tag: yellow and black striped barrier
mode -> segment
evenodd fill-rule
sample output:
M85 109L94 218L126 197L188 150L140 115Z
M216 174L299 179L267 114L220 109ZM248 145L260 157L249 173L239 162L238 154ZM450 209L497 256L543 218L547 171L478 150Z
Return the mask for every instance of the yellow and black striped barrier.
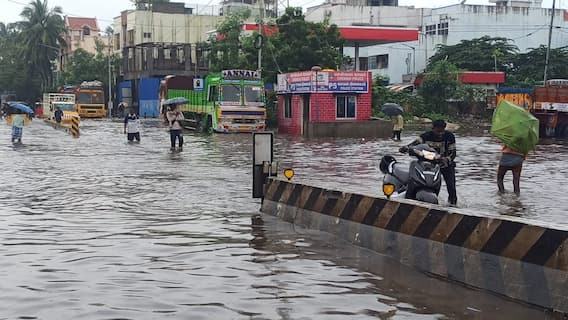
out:
M72 133L73 137L78 138L80 134L79 131L79 124L80 120L79 117L74 117L72 118L71 129L71 135Z
M442 207L410 201L401 202L309 186L276 179L271 179L268 184L261 211L301 226L331 233L354 244L394 258L404 264L438 276L562 313L568 313L568 231L554 229L501 218L474 216L446 210Z

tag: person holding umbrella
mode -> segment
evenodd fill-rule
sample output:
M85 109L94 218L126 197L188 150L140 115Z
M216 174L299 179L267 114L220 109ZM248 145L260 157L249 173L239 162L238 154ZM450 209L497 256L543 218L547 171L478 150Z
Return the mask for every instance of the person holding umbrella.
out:
M166 116L166 121L167 119L170 134L170 138L171 146L170 150L173 151L175 150L176 140L178 141L178 150L183 152L183 145L182 122L184 118L183 114L180 109L181 105L182 105L188 102L188 100L184 98L173 98L165 101L163 105L166 107L169 107L169 111L167 111Z
M539 121L529 112L523 108L503 99L494 111L490 133L497 138L503 143L502 153L497 170L497 182L499 194L505 192L503 180L507 171L511 170L513 174L513 184L515 194L520 195L520 178L522 169L522 165L529 151L534 149L539 140Z
M11 139L12 143L15 143L17 139L17 143L20 144L22 143L21 139L22 139L23 132L23 128L25 124L25 121L21 114L15 114L12 118L12 137Z
M400 141L401 139L401 132L403 128L404 124L404 120L402 115L401 114L397 114L399 115L394 116L393 121L393 132L392 139L395 139L395 137L397 141Z
M401 132L404 124L404 120L402 116L403 108L399 105L395 103L386 103L382 106L381 110L385 115L390 116L393 121L393 128L392 139L396 139L396 140L400 141Z
M501 151L502 155L499 163L497 175L497 179L498 189L501 194L505 193L504 182L504 177L507 171L511 170L513 175L513 182L514 192L518 197L520 194L520 179L522 168L523 161L526 159L527 154L518 151L504 145Z

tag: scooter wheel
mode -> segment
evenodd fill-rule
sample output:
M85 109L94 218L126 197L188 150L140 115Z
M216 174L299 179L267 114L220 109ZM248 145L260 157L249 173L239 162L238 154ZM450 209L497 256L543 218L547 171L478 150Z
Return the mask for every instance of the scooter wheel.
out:
M416 195L416 200L433 204L438 204L438 198L436 194L432 192L421 190L422 191L418 191Z

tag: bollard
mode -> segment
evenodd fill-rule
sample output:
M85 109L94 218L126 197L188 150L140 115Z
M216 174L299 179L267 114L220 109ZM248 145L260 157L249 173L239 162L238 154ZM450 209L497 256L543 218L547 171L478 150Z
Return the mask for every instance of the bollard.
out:
M73 137L78 138L79 136L79 117L73 117L72 119L71 132L73 136Z

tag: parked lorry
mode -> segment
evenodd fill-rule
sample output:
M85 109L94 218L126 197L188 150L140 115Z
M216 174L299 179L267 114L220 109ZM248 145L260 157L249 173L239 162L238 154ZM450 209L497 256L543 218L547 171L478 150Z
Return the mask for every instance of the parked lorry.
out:
M564 135L568 134L568 79L553 79L547 81L544 86L534 86L534 96L531 111L540 121L541 130L547 136Z
M199 130L221 132L221 133L252 132L262 131L265 129L266 117L264 84L260 76L260 72L248 70L224 70L220 73L212 73L203 78L180 76L167 76L161 81L159 90L160 102L176 97L183 97L190 101L181 108L186 119L185 126ZM167 110L161 107L160 113L163 118Z
M95 81L82 82L80 85L65 85L60 91L60 93L74 94L77 108L77 111L82 118L103 118L106 116L105 97L103 83L95 80Z
M543 85L539 86L535 86L531 89L507 88L499 88L497 96L497 103L504 99L523 107L530 111L535 117L539 119L541 136L563 136L568 135L568 79L553 79L548 81Z
M55 112L57 108L61 109L63 113L62 121L61 125L70 126L72 121L72 117L79 117L79 113L77 111L76 103L74 94L50 93L44 93L43 98L43 113L45 118L50 121L55 121Z

